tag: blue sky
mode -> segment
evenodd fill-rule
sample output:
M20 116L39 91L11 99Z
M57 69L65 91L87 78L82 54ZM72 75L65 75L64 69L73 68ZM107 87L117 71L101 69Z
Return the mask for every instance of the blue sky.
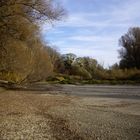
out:
M57 46L58 50L63 54L68 53L73 53L79 56L89 56L98 60L98 62L102 64L106 67L115 63L119 61L118 54L118 49L120 49L118 41L121 36L126 33L129 27L140 26L140 0L59 0L68 12L68 17L63 21L57 23L53 26L43 25L42 28L42 33L44 40L48 42L52 45Z

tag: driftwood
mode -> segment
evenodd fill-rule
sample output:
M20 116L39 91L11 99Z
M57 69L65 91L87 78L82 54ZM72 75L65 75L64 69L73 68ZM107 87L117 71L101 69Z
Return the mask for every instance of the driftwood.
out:
M4 80L0 80L0 83L3 84L8 84L9 82Z
M3 80L0 80L0 86L5 88L10 89L15 87L15 84L11 82Z

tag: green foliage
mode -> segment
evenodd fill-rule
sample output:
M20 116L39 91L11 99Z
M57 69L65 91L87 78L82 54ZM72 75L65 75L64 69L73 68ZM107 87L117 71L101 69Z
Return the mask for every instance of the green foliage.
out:
M82 78L80 79L91 79L92 76L91 75L84 67L81 67L77 65L73 65L72 68L72 73L73 75L77 75L78 76Z
M64 65L64 69L65 73L72 75L72 71L73 67L72 69L73 65L73 64L76 58L76 55L71 53L66 54L62 55L62 57L61 58Z
M136 83L140 81L140 70L136 69L120 69L118 64L114 64L110 69L104 69L102 65L98 64L98 63L95 59L87 57L76 57L76 55L72 54L66 54L65 56L64 54L61 62L63 62L64 69L62 79L64 80L58 80L57 78L58 83L78 83L97 84L123 84L130 83L134 81L136 82ZM67 77L65 76L64 78L64 74L68 76ZM75 78L78 77L77 79Z

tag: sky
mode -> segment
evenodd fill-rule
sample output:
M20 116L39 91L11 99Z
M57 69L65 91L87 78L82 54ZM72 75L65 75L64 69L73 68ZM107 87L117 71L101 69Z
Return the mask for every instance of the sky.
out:
M42 27L42 31L43 39L47 42L53 46L56 46L58 50L61 54L72 53L76 54L78 56L88 56L98 60L98 62L106 67L110 66L115 63L119 61L119 56L118 51L121 47L118 42L121 36L127 32L130 27L140 26L140 0L59 0L65 9L67 10L68 16L62 21L49 26L45 23Z

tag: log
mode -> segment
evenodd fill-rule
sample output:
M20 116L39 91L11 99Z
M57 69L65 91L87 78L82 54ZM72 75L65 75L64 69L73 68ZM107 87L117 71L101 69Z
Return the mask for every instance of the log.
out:
M1 85L3 83L4 84L8 84L9 82L10 81L0 80Z

